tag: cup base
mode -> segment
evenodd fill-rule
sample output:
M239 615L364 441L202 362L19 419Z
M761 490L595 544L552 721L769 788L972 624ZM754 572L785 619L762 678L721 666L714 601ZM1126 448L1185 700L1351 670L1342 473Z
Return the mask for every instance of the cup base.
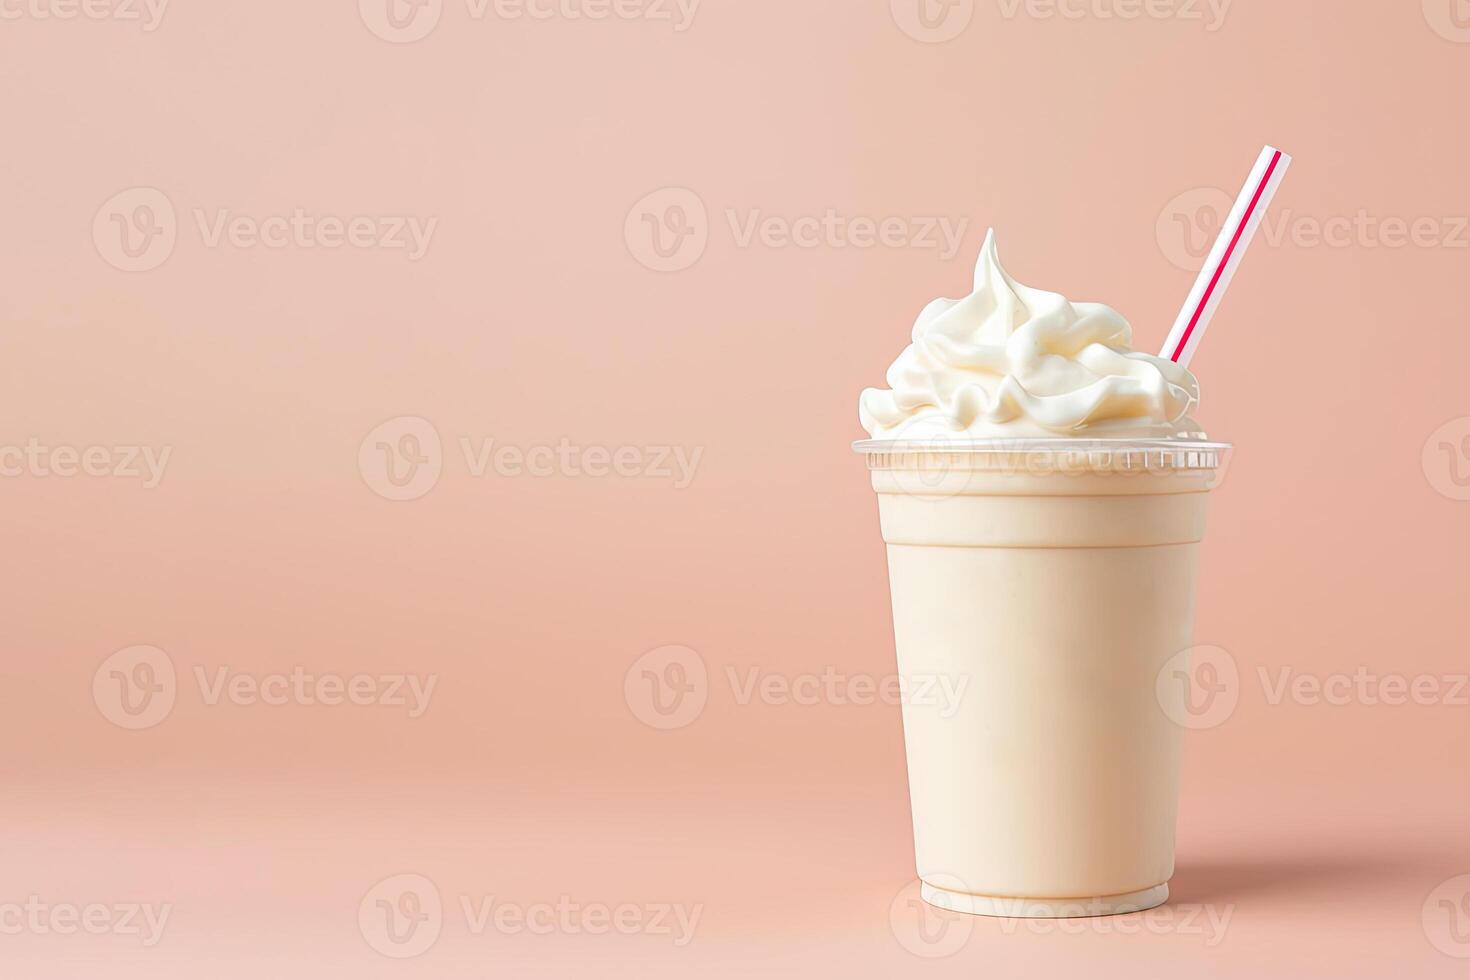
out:
M1069 918L1107 916L1140 911L1156 907L1167 901L1169 894L1168 884L1164 883L1142 890L1123 894L1088 898L1031 898L983 895L946 889L921 880L921 898L930 905L947 910L985 916L1016 918Z

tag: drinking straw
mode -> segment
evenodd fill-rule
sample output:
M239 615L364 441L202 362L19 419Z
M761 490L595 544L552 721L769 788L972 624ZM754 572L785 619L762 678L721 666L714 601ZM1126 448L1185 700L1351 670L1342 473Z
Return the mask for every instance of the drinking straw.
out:
M1189 295L1170 332L1160 355L1187 367L1265 214L1268 206L1283 178L1292 158L1274 147L1266 146L1262 151L1225 222Z

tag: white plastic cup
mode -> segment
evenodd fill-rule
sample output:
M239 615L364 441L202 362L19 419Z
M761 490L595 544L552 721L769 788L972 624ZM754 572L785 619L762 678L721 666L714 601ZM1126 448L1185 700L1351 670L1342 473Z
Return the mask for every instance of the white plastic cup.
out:
M1229 446L1196 441L1047 440L956 443L869 441L854 446L867 456L887 547L899 673L913 691L939 676L964 693L957 704L905 697L903 711L917 865L923 899L938 907L977 914L1028 917L1104 915L1150 908L1165 902L1173 870L1181 733L1157 698L1157 677L1168 661L1191 645L1198 548L1204 531L1206 500Z

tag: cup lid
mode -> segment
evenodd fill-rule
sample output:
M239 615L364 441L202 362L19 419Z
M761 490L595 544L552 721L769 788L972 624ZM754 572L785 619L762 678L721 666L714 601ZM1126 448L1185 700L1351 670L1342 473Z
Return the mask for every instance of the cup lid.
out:
M904 457L966 457L980 465L1024 459L1030 459L1066 469L1217 469L1223 456L1233 448L1231 443L1193 439L1171 438L1085 438L1051 437L960 439L937 437L928 439L871 439L854 442L852 448L857 452L868 455L870 464L902 465Z

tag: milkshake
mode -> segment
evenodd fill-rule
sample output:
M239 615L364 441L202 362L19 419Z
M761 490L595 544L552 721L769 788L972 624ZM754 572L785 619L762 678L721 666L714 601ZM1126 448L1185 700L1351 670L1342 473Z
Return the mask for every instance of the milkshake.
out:
M1181 729L1166 714L1157 689L1165 664L1190 646L1196 573L1208 492L1227 446L1208 441L1191 416L1199 397L1195 377L1171 360L1131 350L1131 328L1116 310L1019 285L1001 269L992 233L983 246L970 296L934 301L919 315L910 344L887 373L888 388L863 391L859 415L871 438L855 445L867 458L887 548L899 674L905 677L948 676L967 684L959 709L905 702L903 711L917 866L923 898L938 907L980 914L1048 917L1107 914L1150 908L1166 900L1173 867Z

